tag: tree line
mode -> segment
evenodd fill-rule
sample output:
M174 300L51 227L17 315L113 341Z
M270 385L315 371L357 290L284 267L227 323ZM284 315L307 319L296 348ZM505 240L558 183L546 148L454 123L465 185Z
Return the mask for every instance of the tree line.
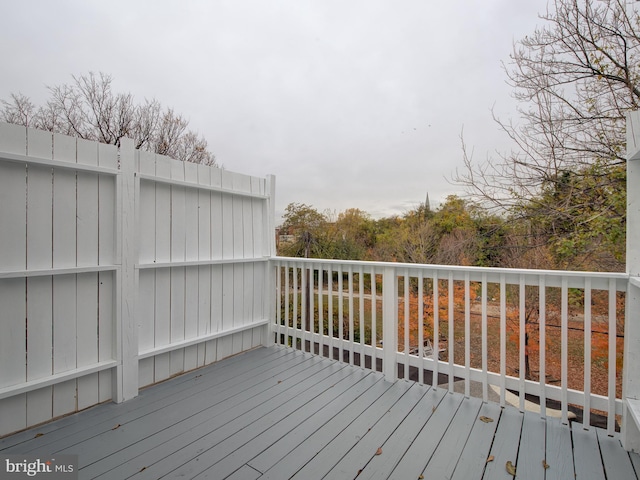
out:
M178 160L209 165L216 165L215 155L209 150L206 139L188 128L189 121L171 108L166 108L156 99L146 99L142 102L137 102L131 93L118 93L113 91L111 75L91 73L72 77L73 82L47 87L50 96L43 105L35 105L29 97L21 93L11 93L8 99L0 99L0 121L119 146L122 137L133 138L136 148L171 157Z
M307 204L291 203L287 207L278 231L278 255L300 257L472 266L610 271L624 271L624 224L618 224L618 231L600 234L588 225L578 228L571 226L572 236L562 231L562 226L548 218L537 198L522 207L527 209L527 216L493 214L458 196L450 195L442 205L433 209L425 202L401 215L375 219L361 209L351 208L340 213L322 212ZM606 197L608 202L620 201L624 207L624 192ZM617 224L617 219L603 219L601 223Z

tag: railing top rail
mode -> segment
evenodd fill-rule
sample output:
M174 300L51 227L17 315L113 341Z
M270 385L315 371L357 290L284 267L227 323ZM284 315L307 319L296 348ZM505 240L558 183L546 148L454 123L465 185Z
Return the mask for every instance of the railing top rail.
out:
M580 271L554 270L529 269L487 267L448 265L426 264L399 263L393 262L380 262L349 260L325 259L275 256L271 260L286 262L290 262L338 265L351 265L356 266L367 265L381 268L390 267L398 269L447 271L487 273L496 274L517 275L521 274L528 275L560 277L561 276L567 277L613 279L617 279L627 281L629 278L629 274L622 272L602 272Z

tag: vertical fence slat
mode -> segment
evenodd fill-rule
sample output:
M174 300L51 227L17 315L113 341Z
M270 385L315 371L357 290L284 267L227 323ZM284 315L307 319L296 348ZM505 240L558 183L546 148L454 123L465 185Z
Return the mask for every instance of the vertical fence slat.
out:
M52 239L53 227L52 222L53 202L52 167L30 165L27 170L27 249L26 253L27 269L46 269L52 267ZM53 357L52 352L53 344L52 331L53 325L52 310L53 294L51 277L27 277L27 354L26 358L27 368L27 381L45 378L53 373ZM49 386L27 393L27 425L33 425L52 418L52 387ZM27 148L33 155L52 159L52 133L27 129Z
M182 186L171 185L171 198L170 213L171 217L170 258L173 262L186 261L186 188ZM180 342L185 339L185 297L186 267L175 267L170 269L170 289L171 293L170 300L170 343ZM180 349L170 353L170 375L174 375L185 370L185 349ZM173 180L184 181L184 162L171 162L170 176Z
M185 188L185 216L184 220L185 228L184 236L185 250L185 261L191 261L198 260L199 249L198 247L199 229L198 217L199 213L198 202L198 190L194 188ZM185 267L184 304L184 339L196 338L198 334L198 266ZM191 370L197 367L198 345L194 345L184 348L184 370ZM196 164L186 162L183 164L184 170L184 181L192 183L198 183L198 170Z

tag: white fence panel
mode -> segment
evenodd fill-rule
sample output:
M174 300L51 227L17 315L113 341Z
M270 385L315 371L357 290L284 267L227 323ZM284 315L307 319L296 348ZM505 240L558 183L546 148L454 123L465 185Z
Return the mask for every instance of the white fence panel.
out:
M268 314L263 300L264 292L255 293L255 288L266 288L267 257L262 254L266 247L255 244L264 240L264 225L270 223L259 216L270 214L265 181L202 165L183 164L161 156L140 152L139 173L141 179L139 196L139 282L140 294L138 299L140 366L139 386L144 386L256 346L262 340Z
M114 307L116 200L117 148L12 125L0 124L0 295L2 331L0 335L0 435L70 413L112 397L111 368L116 365L113 338L115 324Z
M111 399L122 401L136 395L138 386L150 384L252 347L268 337L262 333L267 326L266 278L271 244L268 231L273 227L273 211L265 179L249 177L205 166L174 161L166 157L134 151L133 142L124 138L121 148L0 123L0 364L0 436Z

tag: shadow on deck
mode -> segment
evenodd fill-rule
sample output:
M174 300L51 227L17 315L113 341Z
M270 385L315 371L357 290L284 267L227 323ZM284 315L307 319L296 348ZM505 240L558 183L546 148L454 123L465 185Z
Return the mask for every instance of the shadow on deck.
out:
M381 374L291 349L276 347L256 349L143 390L137 398L121 404L104 404L0 440L0 454L78 454L80 478L123 479L127 478L306 479L396 478L401 479L512 479L505 466L511 461L519 477L549 479L637 479L640 457L624 451L617 437L610 437L601 429L584 430L581 424L565 425L554 419L543 420L537 415L453 393L402 380L392 384L384 380Z

